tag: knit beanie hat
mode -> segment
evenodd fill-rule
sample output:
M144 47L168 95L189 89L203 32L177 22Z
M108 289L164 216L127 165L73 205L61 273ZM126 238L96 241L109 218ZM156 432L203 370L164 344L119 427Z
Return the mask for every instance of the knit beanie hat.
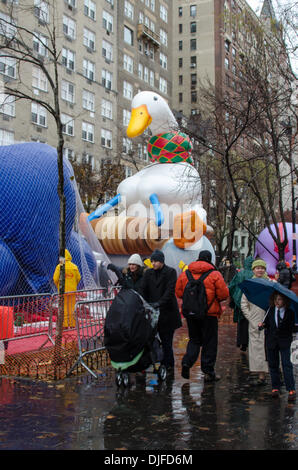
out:
M143 265L142 259L141 258L139 254L132 254L128 260L128 264L134 264L142 267Z
M210 263L211 261L212 256L210 251L206 250L202 250L199 254L198 261L205 261Z
M155 249L157 250L154 250L150 257L151 261L158 261L162 263L164 263L165 259L164 253L159 250Z
M265 270L267 266L265 261L261 259L256 259L252 264L252 270L256 267L261 266L265 268Z

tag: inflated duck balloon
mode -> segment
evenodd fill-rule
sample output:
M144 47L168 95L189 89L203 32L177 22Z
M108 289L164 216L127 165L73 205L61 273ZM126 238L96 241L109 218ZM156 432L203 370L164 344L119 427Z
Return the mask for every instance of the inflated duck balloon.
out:
M109 217L99 223L95 223L97 218L101 218L106 212L117 205L125 208L126 224L126 234L128 233L127 224L133 224L135 220L150 221L150 230L141 224L138 227L141 237L146 238L149 250L140 251L140 245L135 244L131 251L145 254L160 246L171 238L177 248L184 249L197 249L197 243L206 231L206 212L202 206L202 202L200 176L193 165L191 155L192 145L188 136L178 130L178 124L166 101L159 94L149 91L145 91L137 94L133 99L131 117L127 130L127 137L134 138L141 135L149 126L152 133L148 146L148 154L152 163L133 175L122 181L117 188L117 195L106 204L98 208L88 217L100 239L100 232L108 230L107 224L116 222ZM117 252L117 248L106 244L105 249ZM127 242L123 240L124 250L128 251ZM122 218L121 235L125 223ZM120 233L118 227L116 235Z

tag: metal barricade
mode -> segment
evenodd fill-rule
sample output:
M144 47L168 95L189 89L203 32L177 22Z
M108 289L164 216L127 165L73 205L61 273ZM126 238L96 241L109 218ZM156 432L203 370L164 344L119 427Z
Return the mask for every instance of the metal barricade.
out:
M14 296L8 296L0 297L0 342L3 341L5 349L9 354L7 350L9 342L31 337L45 336L45 341L36 349L41 350L46 344L50 342L55 346L55 339L54 335L58 313L59 294L42 293ZM92 306L92 304L100 303L102 312L107 301L109 303L117 294L121 288L120 286L112 286L108 288L103 288L87 289L65 293L65 310L72 311L75 317L80 317L82 312L75 309L77 305L85 304L86 311L91 308L86 305ZM63 334L72 330L77 332L78 322L74 321L69 327L63 329ZM87 319L83 314L85 324ZM78 324L82 325L82 318Z
M48 293L43 293L39 294L32 294L28 295L0 297L0 340L4 340L6 348L10 341L31 337L43 335L47 335L49 340L53 341L48 335L49 327L52 317L52 296Z
M80 301L76 303L75 310L75 317L77 332L79 355L77 360L68 373L69 376L78 365L82 365L95 379L97 376L87 365L84 361L84 358L88 355L105 349L104 342L104 326L106 315L115 296L109 298Z

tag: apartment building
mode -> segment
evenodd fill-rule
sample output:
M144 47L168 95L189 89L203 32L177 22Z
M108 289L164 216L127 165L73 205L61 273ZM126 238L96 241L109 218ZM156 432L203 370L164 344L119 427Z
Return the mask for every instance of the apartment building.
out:
M51 68L52 59L47 47L52 48L51 37L55 31L56 36L55 45L60 54L59 61L60 109L64 125L65 153L69 159L91 164L94 171L98 171L100 160L110 161L123 156L130 157L132 149L140 165L148 162L145 144L130 141L125 136L125 130L130 117L131 98L140 90L156 90L169 101L172 95L171 78L171 55L170 51L172 24L170 4L168 0L32 0L3 0L0 5L0 36L3 43L8 33L12 38L18 27L26 28L34 33L26 38L29 53L38 56ZM57 146L56 124L50 113L40 104L22 100L16 101L10 97L2 95L2 105L0 109L0 145L23 141L39 141ZM0 53L0 85L8 82L24 89L29 94L53 105L53 93L46 78L40 69L33 64L26 63L19 67L17 61ZM121 162L126 166L127 177L132 171L133 166L127 158Z
M117 88L118 92L117 107L118 139L118 148L123 157L122 161L126 171L126 176L131 175L136 168L140 168L148 162L147 147L148 134L133 140L127 138L126 130L130 117L131 101L134 95L141 91L156 91L171 103L172 91L172 59L171 55L172 33L172 15L171 0L124 0L117 2L118 32L117 42L118 52L118 67Z

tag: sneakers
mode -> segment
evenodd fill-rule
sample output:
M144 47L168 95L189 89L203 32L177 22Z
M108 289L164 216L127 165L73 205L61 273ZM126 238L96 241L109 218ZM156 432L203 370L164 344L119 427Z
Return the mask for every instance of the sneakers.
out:
M271 394L273 398L278 398L280 393L279 389L272 389L272 390Z
M288 398L288 402L291 402L296 400L296 392L295 390L291 390L290 392L289 390Z
M184 379L189 379L190 377L190 371L189 373L190 368L187 366L182 364L182 369L181 374Z

